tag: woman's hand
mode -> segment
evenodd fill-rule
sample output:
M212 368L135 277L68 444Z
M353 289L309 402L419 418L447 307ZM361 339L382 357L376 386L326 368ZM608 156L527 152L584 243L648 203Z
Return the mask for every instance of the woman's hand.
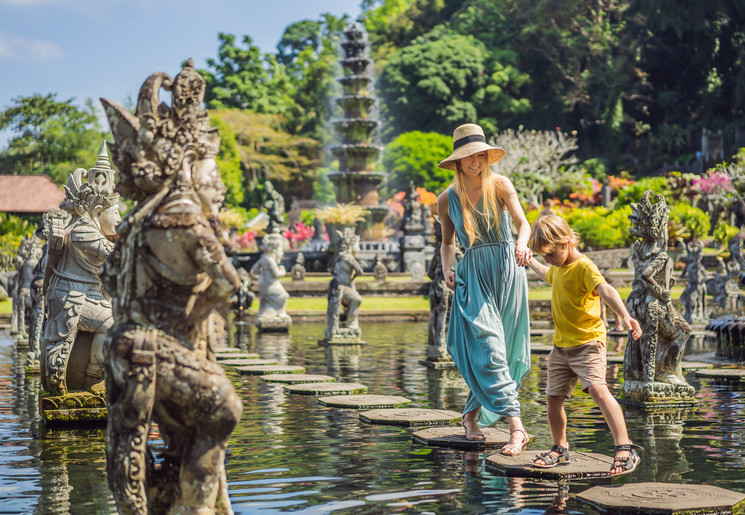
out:
M445 274L445 284L448 289L453 290L455 289L455 273L452 269Z
M518 266L527 266L533 257L533 253L526 245L522 244L517 244L515 251L515 256L516 262Z

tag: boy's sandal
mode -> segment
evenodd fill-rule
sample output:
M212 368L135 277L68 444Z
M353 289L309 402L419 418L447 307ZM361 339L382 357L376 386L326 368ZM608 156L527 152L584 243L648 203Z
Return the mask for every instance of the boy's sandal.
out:
M516 456L520 454L529 441L529 437L524 429L515 429L510 432L510 436L516 432L521 432L523 435L523 439L519 446L515 445L507 445L503 446L501 450L501 454L507 456Z
M533 467L538 468L552 468L563 462L569 463L570 461L568 448L557 445L553 445L550 450L534 457ZM536 463L537 460L543 460L544 464Z
M477 419L472 419L463 419L461 424L466 431L465 438L470 441L478 442L482 442L486 439L485 435L481 432L479 428ZM466 425L467 422L472 422L476 425L477 431L469 431L469 429Z
M636 450L644 450L641 446L632 443L630 444L624 444L615 446L616 453L623 451L628 451L630 456L621 458L615 456L611 469L611 476L617 476L630 473L636 469L641 460ZM621 472L613 473L614 469L619 467L623 469Z

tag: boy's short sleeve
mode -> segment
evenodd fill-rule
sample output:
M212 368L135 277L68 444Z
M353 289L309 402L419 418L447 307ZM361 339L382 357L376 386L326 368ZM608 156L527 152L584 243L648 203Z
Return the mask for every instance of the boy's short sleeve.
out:
M583 278L584 284L588 292L593 292L597 286L606 282L606 280L600 272L596 265L588 258L583 269Z
M550 285L552 285L554 280L554 275L555 267L553 266L549 266L549 267L545 274L545 278L546 282Z

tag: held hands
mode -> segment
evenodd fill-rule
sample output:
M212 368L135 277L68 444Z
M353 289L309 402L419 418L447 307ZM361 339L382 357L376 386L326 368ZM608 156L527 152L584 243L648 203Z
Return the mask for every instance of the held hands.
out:
M448 289L453 290L455 289L455 273L452 269L445 274L445 284Z
M526 245L522 244L517 244L515 251L515 256L516 262L518 266L527 266L533 257L533 253Z
M624 325L631 330L632 334L632 338L635 340L639 340L643 333L639 322L635 319L630 316L623 318Z

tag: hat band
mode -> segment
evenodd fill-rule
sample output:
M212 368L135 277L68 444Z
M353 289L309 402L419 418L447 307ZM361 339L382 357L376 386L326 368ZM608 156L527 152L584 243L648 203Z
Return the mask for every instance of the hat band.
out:
M462 146L472 142L477 142L486 143L486 139L485 136L479 135L470 135L459 139L454 142L453 146L453 150L456 150Z

